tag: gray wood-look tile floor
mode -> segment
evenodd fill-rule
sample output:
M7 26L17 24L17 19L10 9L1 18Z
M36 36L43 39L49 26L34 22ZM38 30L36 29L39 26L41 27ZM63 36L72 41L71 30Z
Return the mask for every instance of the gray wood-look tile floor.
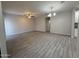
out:
M77 40L76 39L72 39L68 36L61 35L48 33L38 32L28 32L30 33L25 33L21 34L17 37L13 39L8 40L7 42L8 52L11 56L11 57L15 58L13 57L18 58L68 58L75 57L77 50L76 52L77 47L76 46Z

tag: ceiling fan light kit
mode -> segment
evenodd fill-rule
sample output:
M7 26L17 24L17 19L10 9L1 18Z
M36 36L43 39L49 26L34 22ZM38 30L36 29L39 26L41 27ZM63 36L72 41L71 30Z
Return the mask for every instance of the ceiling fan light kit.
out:
M34 17L35 17L32 12L26 12L25 15L28 19L30 19Z

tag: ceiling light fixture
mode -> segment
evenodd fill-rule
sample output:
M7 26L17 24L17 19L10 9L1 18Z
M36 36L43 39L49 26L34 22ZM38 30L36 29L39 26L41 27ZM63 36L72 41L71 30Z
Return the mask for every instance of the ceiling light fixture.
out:
M53 15L50 13L49 12L48 17L51 17Z
M56 13L54 11L53 16L56 16Z
M52 12L53 12L53 16L56 16L56 12L55 12L51 11L53 10L53 7L50 8L50 14L49 12L48 17L52 17ZM66 1L60 1L61 5L62 4Z
M53 7L51 7L50 13L46 16L51 17L52 17L52 12L53 12L53 16L56 16L56 12L55 12L52 11Z

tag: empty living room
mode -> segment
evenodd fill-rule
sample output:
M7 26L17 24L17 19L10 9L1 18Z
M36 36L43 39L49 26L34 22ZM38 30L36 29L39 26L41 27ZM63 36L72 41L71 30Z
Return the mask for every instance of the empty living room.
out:
M1 51L0 56L2 58L79 58L79 1L0 1L0 53Z

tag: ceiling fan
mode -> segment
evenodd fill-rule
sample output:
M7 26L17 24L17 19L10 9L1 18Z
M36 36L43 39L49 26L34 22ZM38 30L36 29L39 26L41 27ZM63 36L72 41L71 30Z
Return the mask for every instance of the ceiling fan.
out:
M31 19L35 17L32 12L26 12L24 16L29 19Z

